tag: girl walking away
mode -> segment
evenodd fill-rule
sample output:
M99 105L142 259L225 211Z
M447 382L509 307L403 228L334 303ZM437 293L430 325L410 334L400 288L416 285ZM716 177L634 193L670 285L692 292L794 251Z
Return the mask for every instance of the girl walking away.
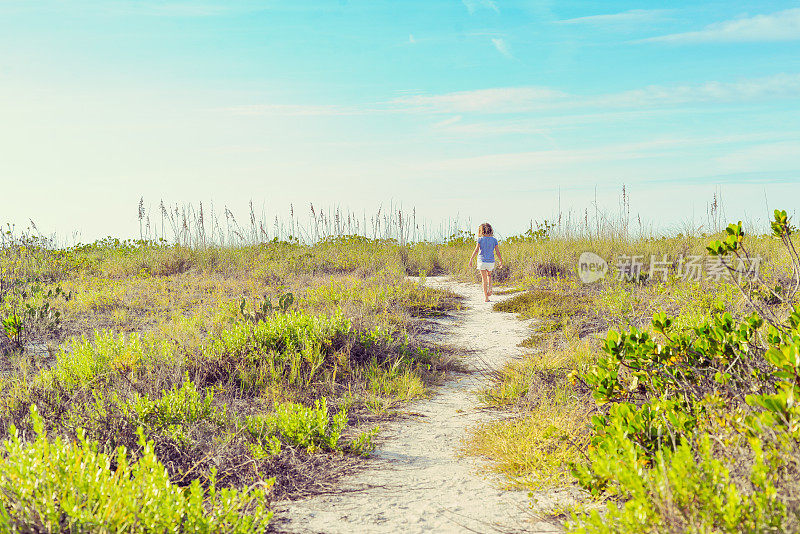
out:
M496 266L502 267L503 262L497 239L494 238L492 226L488 223L484 223L479 226L478 233L478 238L476 246L469 261L469 265L471 268L477 255L477 268L480 272L482 277L482 284L485 297L485 302L489 302L489 297L493 294L492 289L492 272L495 267L495 261L494 256L496 252L498 261Z

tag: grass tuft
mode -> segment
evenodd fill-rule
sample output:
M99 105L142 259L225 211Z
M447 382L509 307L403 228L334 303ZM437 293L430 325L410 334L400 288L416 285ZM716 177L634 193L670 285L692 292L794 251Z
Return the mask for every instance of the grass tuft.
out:
M493 305L494 311L499 311L519 314L521 319L540 318L546 318L559 322L566 318L585 312L588 305L588 299L581 297L565 299L563 295L553 291L535 289L515 296Z
M586 367L591 360L588 343L583 342L575 349L565 349L553 352L527 355L506 365L494 374L491 384L479 392L479 397L485 405L511 411L509 418L479 426L473 432L467 447L468 452L487 457L492 460L493 469L507 477L511 487L537 489L559 485L569 481L569 463L578 459L588 439L585 422L590 406L584 395L576 394L570 380L571 373Z

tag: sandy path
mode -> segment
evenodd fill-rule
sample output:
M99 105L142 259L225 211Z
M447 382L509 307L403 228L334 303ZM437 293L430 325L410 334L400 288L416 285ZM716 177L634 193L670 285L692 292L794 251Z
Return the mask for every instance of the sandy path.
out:
M478 409L474 391L487 381L484 371L493 369L524 350L516 345L529 334L528 326L510 314L492 312L477 284L466 285L443 278L429 278L427 284L432 287L447 288L464 296L466 309L446 318L435 321L431 340L474 349L465 362L479 372L458 376L436 389L431 397L409 405L407 411L414 415L382 425L380 442L366 468L341 482L340 491L335 494L318 496L277 506L278 514L289 519L278 528L283 532L328 534L362 532L376 533L553 531L553 527L543 523L534 525L526 518L529 499L527 492L499 490L490 475L480 473L480 460L459 456L458 451L468 428L497 416L490 411ZM503 296L493 296L492 301L503 300Z

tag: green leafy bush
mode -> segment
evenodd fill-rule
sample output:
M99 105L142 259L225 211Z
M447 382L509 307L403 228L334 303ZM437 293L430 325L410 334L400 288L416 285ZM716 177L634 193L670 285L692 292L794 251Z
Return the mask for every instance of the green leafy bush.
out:
M276 385L304 390L323 379L334 380L338 374L347 374L372 364L391 368L400 365L416 367L423 366L428 371L434 355L427 349L410 347L407 336L398 336L389 329L379 327L363 330L356 330L350 321L339 313L332 315L313 315L301 312L275 314L254 323L248 321L236 322L212 336L201 353L187 362L193 375L200 384L207 385L222 382L232 382L244 391L258 391Z
M772 328L768 337L777 342L784 342L767 350L764 356L775 368L772 375L778 379L773 393L753 394L745 396L747 404L760 409L759 413L752 415L748 420L752 429L757 432L765 428L780 429L796 440L800 440L800 406L797 401L800 396L800 309L796 309L789 317L790 329L782 332Z
M797 512L795 466L800 459L800 408L795 400L800 396L800 307L780 316L770 309L766 318L757 312L738 321L726 312L677 332L674 320L663 313L653 315L652 334L632 328L627 332L610 331L602 347L604 355L581 377L603 410L591 420L592 439L583 461L572 466L579 484L596 495L612 496L624 504L611 503L606 516L596 513L576 518L570 529L576 532L660 532L664 531L721 532L756 532L785 530ZM734 254L741 259L748 259L741 222L728 227L725 240L712 243L707 249L714 255ZM788 235L791 231L785 212L776 212L772 231L786 243L797 275L800 264ZM712 437L720 444L732 441L740 442L749 435L748 447L733 454L711 448ZM750 462L750 474L731 476L729 469L745 460ZM734 427L728 436L710 434L705 430L716 425ZM733 276L736 268L726 263ZM764 333L765 320L770 324Z
M225 419L225 412L212 407L214 392L213 388L206 389L205 394L199 391L187 375L183 384L168 392L164 392L160 398L153 400L134 391L133 399L126 402L123 408L123 412L141 423L162 426L173 424L192 423L202 419Z
M97 443L87 441L80 431L77 444L57 438L49 442L40 419L33 405L30 410L37 439L29 443L23 442L15 428L0 453L0 527L3 531L20 532L109 532L152 533L172 532L235 533L265 532L272 513L266 508L268 485L238 490L217 488L213 476L206 489L196 480L187 489L171 484L166 470L154 454L152 442L146 442L140 431L141 457L132 463L125 448L119 447L113 457L99 452Z
M310 452L318 450L338 450L338 443L347 421L347 411L341 410L329 421L326 398L315 401L314 409L295 403L285 403L278 406L274 415L277 432L284 438Z
M587 455L587 462L573 466L573 473L580 484L594 494L617 494L625 492L626 481L619 479L618 464L624 464L640 470L650 467L657 453L666 448L674 447L682 437L690 436L696 424L696 418L686 413L679 401L668 399L657 399L638 407L628 403L614 404L606 415L593 415L592 422L593 435Z
M237 322L211 338L204 349L202 357L190 363L196 366L196 372L207 377L206 382L230 376L234 377L243 389L258 389L274 381L300 386L309 384L326 362L327 357L347 341L352 331L351 323L341 315L312 315L296 312L271 316L254 324L250 322Z
M536 229L534 230L532 220L528 230L521 234L507 237L504 241L504 245L509 245L521 243L534 243L549 240L557 224L544 220L542 223L536 222Z
M314 407L308 407L295 403L285 403L278 405L274 413L247 417L244 422L244 427L254 443L250 447L255 457L264 458L281 452L281 442L303 448L309 453L324 451L333 452L342 451L366 457L374 448L373 440L379 429L378 427L358 434L354 439L340 446L343 428L347 425L347 410L343 407L331 417L327 405L326 397L315 402Z
M593 368L583 375L583 379L590 387L598 403L676 395L686 392L691 396L697 396L698 390L711 384L733 386L728 382L732 374L750 365L750 358L742 358L749 353L754 333L763 325L763 320L754 314L738 325L729 313L719 315L681 332L672 332L673 320L660 312L653 317L653 329L663 335L666 342L657 340L650 334L631 327L629 332L610 331L602 347L604 354Z
M41 341L44 336L58 331L61 324L61 313L51 305L59 298L66 300L72 299L72 293L66 294L60 286L48 288L37 280L26 282L22 280L15 280L0 298L0 326L12 343L18 348L22 348L29 342Z
M95 330L91 339L84 336L70 341L65 349L59 352L55 366L40 376L39 383L51 387L57 383L59 387L68 391L100 381L116 373L134 373L141 367L154 366L158 357L169 352L165 341L152 335L141 335L134 333L127 335L123 333L116 334L109 330Z
M294 297L293 293L289 292L279 296L277 308L275 308L266 294L261 302L254 302L252 310L247 309L247 303L246 299L242 299L239 306L240 314L245 318L254 322L266 319L275 311L279 311L285 314L294 301Z
M314 402L314 407L307 407L297 403L283 403L277 406L274 413L262 416L251 416L246 419L246 427L249 433L256 439L258 444L265 445L273 451L280 450L279 442L276 447L275 438L279 437L284 442L302 448L311 453L321 450L334 451L340 450L339 443L342 431L347 424L347 411L342 409L330 418L325 397Z
M754 460L749 477L750 487L745 490L738 488L725 464L712 453L710 437L704 434L696 442L682 441L675 450L665 449L656 452L652 469L643 469L640 464L612 459L606 464L610 475L620 483L625 501L619 505L612 501L604 514L594 511L584 517L575 517L567 530L574 533L623 533L704 532L732 533L749 532L780 532L787 507L777 498L775 487L769 479L769 466L765 463L758 440L753 441Z
M160 395L148 396L135 391L126 398L115 392L106 395L99 389L92 390L92 402L74 405L65 413L64 422L70 428L85 428L91 438L129 447L135 446L133 430L141 427L149 439L155 439L160 445L163 440L169 441L172 448L184 448L190 444L189 430L199 423L222 430L227 427L227 408L220 409L213 406L214 388L208 388L202 393L187 376L182 384L167 391L162 390Z
M379 427L376 426L367 431L359 433L357 437L351 441L348 447L349 452L366 457L375 449L374 437L379 433Z

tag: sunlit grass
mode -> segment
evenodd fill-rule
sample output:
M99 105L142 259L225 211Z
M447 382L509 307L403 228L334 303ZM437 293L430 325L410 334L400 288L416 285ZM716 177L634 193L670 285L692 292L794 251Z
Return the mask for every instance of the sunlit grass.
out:
M579 460L581 449L588 444L588 436L583 428L587 411L584 403L574 402L544 402L533 412L528 412L524 415L497 422L485 424L478 427L468 445L467 452L491 458L492 469L506 476L510 488L538 489L569 483L569 463Z
M306 466L300 450L272 460L272 441L254 442L240 436L238 423L250 417L269 417L277 408L290 402L308 407L324 398L338 415L342 408L349 414L344 431L392 414L404 403L425 397L451 366L440 353L418 343L424 319L449 313L462 306L456 295L424 286L425 277L445 273L460 280L475 280L476 272L465 264L475 243L467 233L449 241L412 243L386 236L372 239L323 230L318 238L299 243L253 237L219 246L196 237L174 244L101 242L59 252L33 247L30 257L5 249L0 256L0 275L67 291L71 297L52 300L62 317L60 326L42 334L56 357L34 357L27 346L11 357L0 382L0 408L4 432L13 421L26 431L28 407L36 402L51 433L74 439L77 427L84 426L104 444L123 443L135 447L131 423L113 410L141 396L154 404L189 378L201 397L213 393L214 410L227 408L229 419L193 421L191 425L143 428L158 442L157 454L169 455L173 479L184 483L194 477L205 482L218 463L225 484L243 488L278 468L288 481ZM593 251L612 262L619 254L704 255L707 236L632 237L618 233L573 235L556 233L500 242L507 268L497 277L498 293L515 293L495 309L535 320L531 334L523 343L533 353L503 368L477 398L490 408L505 410L503 420L481 426L473 435L467 450L483 456L516 487L536 488L566 483L567 466L585 443L585 424L593 402L571 377L593 360L601 339L610 328L634 326L646 329L653 314L662 310L677 317L677 328L724 309L740 315L748 308L733 285L706 280L690 281L674 276L628 282L609 278L587 287L576 278L576 261L583 251ZM789 275L787 260L772 239L754 237L750 251L765 256L764 273L778 280ZM240 311L289 293L295 298L291 310L266 314L258 322ZM6 316L12 305L7 297L0 306ZM28 303L40 307L44 300L38 295ZM324 467L315 476L325 478Z

